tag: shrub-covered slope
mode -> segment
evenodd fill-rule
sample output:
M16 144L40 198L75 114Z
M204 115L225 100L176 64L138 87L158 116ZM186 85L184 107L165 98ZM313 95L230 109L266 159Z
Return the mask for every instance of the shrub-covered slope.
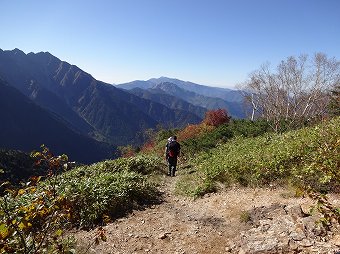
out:
M74 241L64 236L64 230L74 227L88 228L108 222L132 210L160 200L160 196L155 184L144 175L159 171L162 164L158 158L150 156L139 156L131 158L124 158L111 161L106 161L88 166L82 166L60 174L55 174L51 172L62 169L65 156L57 157L50 157L49 151L45 149L43 153L36 152L37 156L42 156L43 160L38 162L48 166L51 171L44 181L40 181L41 177L36 177L20 189L9 189L5 195L0 198L0 253L71 253ZM96 241L105 240L105 236L102 230Z
M253 138L246 138L239 136L232 139L225 143L218 145L216 148L203 152L198 156L190 160L190 164L194 164L197 171L191 178L196 177L195 185L200 182L199 186L191 186L191 190L187 190L192 194L199 195L216 188L216 183L220 182L227 185L234 183L253 186L262 186L267 184L280 183L290 183L302 188L323 191L335 190L339 184L340 152L340 119L339 117L312 127L304 128L299 130L287 132L282 134L273 134L267 133L261 136Z

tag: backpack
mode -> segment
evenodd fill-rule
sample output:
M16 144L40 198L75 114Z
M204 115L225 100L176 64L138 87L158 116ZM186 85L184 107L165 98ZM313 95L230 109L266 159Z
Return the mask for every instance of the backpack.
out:
M169 157L176 157L178 154L178 145L176 141L171 141L168 145L168 153Z

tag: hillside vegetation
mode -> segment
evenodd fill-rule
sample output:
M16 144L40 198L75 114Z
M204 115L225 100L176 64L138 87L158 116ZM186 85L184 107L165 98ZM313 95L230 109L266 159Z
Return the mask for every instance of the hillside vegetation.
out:
M201 195L207 192L216 190L218 183L222 183L228 186L232 184L239 184L245 186L266 186L276 184L290 184L303 189L310 189L321 192L334 191L338 190L339 185L340 151L340 118L338 117L318 125L280 134L269 133L256 137L251 137L235 136L227 142L219 144L216 148L204 151L188 160L188 165L194 169L195 173L187 176L181 183L186 186L186 192L196 195ZM194 184L187 184L193 181L197 182Z
M44 178L36 177L20 189L10 190L0 200L1 209L0 216L0 253L37 253L38 248L49 252L73 251L74 239L68 238L65 230L75 227L90 228L105 224L130 211L152 203L161 202L161 196L157 188L160 175L164 175L166 166L163 157L163 149L168 135L177 134L183 147L183 154L180 160L176 192L196 197L231 185L252 186L291 185L299 192L313 195L326 204L327 200L321 198L323 193L339 191L340 141L340 116L314 126L278 134L270 132L267 124L261 121L253 122L242 120L231 121L226 118L226 123L218 125L208 119L200 125L192 125L182 130L167 131L163 130L154 135L154 140L142 148L142 152L136 156L81 166L68 171L63 171L67 156L53 157L47 149L31 154L37 161L50 169L49 175ZM329 223L331 218L339 219L339 210L335 207L329 206L325 212L325 223ZM99 229L96 242L106 239L105 234Z
M112 161L106 161L87 166L81 166L66 172L62 172L67 156L52 157L47 148L43 147L43 152L33 152L32 156L38 159L38 163L50 169L49 175L45 177L32 177L29 182L18 189L10 188L6 182L1 185L9 187L6 194L0 199L0 253L38 253L38 249L48 253L72 251L74 239L64 237L64 230L76 227L89 228L109 222L113 219L123 215L133 209L137 209L149 203L159 202L160 198L155 184L145 175L158 173L162 164L158 158L150 156L137 156L133 158L123 158Z

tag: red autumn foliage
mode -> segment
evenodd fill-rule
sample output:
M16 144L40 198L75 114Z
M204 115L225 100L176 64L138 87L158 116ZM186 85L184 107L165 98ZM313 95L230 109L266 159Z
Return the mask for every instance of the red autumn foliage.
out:
M152 141L148 141L148 142L144 144L141 148L141 151L144 152L152 151L155 146L155 143Z
M230 117L225 109L216 109L218 110L213 110L207 111L205 115L205 119L202 121L207 125L216 127L222 124L227 123L229 122L231 117Z

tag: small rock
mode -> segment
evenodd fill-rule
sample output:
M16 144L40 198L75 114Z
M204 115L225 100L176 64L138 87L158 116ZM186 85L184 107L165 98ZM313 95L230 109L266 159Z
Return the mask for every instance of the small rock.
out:
M232 248L228 246L226 247L225 248L226 253L227 252L231 252L232 250Z
M304 213L302 214L311 215L311 206L307 204L301 204L300 207L301 207L301 211Z
M300 241L304 239L305 238L306 238L305 234L302 229L298 228L295 231L291 232L290 236L293 240L298 241Z
M298 243L300 244L299 245L304 247L308 247L312 246L314 242L312 240L308 239L304 239Z
M289 241L288 245L291 250L297 250L298 249L298 245L296 241L292 240L289 240Z
M166 233L162 233L157 237L160 239L164 239L168 236L167 235Z
M225 251L228 252L232 252L232 250L236 248L236 245L232 243L229 244L229 245L225 247Z
M331 241L334 245L339 246L340 246L340 235L335 235Z
M294 218L299 217L300 217L300 218L305 216L305 214L302 209L300 205L292 205L294 206L289 206L285 207L286 212Z
M241 248L240 247L238 254L246 254L246 252Z

